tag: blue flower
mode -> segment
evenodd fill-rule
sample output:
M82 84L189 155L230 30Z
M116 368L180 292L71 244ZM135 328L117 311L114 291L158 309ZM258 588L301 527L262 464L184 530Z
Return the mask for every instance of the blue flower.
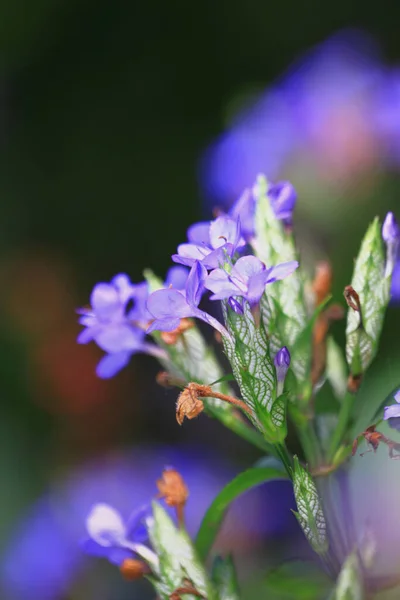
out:
M241 233L246 241L250 241L255 235L255 221L256 199L252 189L248 188L247 187L232 207L229 214L235 219L240 221Z
M223 335L229 335L223 325L210 315L198 308L204 289L204 282L207 276L207 268L199 261L195 261L190 271L187 281L185 290L179 290L172 288L164 289L156 291L149 296L147 303L147 310L155 318L147 330L148 333L156 330L168 332L173 331L178 327L182 318L194 317L203 320L215 328Z
M384 408L384 420L388 420L389 426L395 429L400 430L400 391L399 389L395 395L394 394L394 398L397 404L391 405Z
M255 256L249 255L239 259L232 268L230 273L220 268L214 270L209 274L204 283L205 287L213 292L211 300L219 300L234 297L242 297L249 302L252 306L258 304L267 284L269 284L284 278L292 273L298 266L298 261L291 261L286 263L282 263L274 267L267 269L264 264Z
M98 376L102 378L108 378L113 376L120 370L127 365L132 355L138 352L142 352L159 355L159 348L145 342L145 330L150 317L146 309L146 302L148 295L148 287L147 283L132 284L126 274L119 274L112 279L110 283L98 283L93 289L90 300L91 309L80 309L79 323L86 327L79 335L77 341L83 344L93 341L107 354L100 360L96 370Z
M292 214L294 210L297 198L297 194L291 183L287 181L282 181L269 187L268 191L268 195L273 210L277 219L281 220L286 224L291 225L292 221Z
M398 252L400 241L400 228L392 212L387 213L387 214L382 227L382 236L387 248L387 254L385 272L385 276L392 276L397 260Z
M202 222L192 225L188 230L188 243L178 245L178 253L173 255L172 258L175 262L191 267L195 261L200 261L205 268L210 269L217 267L225 262L226 257L232 257L238 247L244 244L241 234L239 221L226 216L221 216L210 223Z
M89 537L81 542L83 550L89 554L106 558L111 562L119 566L128 558L140 557L152 566L158 566L158 559L152 550L145 545L148 539L146 524L146 519L152 518L149 505L145 505L136 510L125 523L119 513L107 504L96 504L92 509L86 520L86 526Z

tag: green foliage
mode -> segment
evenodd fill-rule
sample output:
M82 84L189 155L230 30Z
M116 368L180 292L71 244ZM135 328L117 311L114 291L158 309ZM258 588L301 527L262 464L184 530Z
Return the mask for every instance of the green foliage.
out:
M224 487L214 500L208 509L202 521L196 540L196 547L201 558L205 559L215 539L221 525L227 509L233 500L251 488L259 485L267 481L283 479L287 478L285 472L279 468L267 467L256 467L247 470L241 473L234 479Z
M222 558L218 556L213 560L212 571L212 582L216 588L219 600L239 600L239 593L237 579L234 564L231 557Z
M301 466L296 455L294 458L293 481L294 492L298 510L299 511L294 513L308 540L313 549L319 554L325 554L329 547L326 529L326 522L321 503L315 484L311 476L305 468Z
M262 586L266 598L270 598L274 600L319 600L327 596L332 586L332 581L313 563L298 561L292 561L284 564L277 568L270 571L267 576Z
M159 504L154 501L153 506L154 521L149 527L149 534L152 545L159 559L159 569L156 577L150 579L163 600L169 600L169 595L184 584L184 580L188 579L198 591L210 600L218 600L215 592L211 585L190 539L185 530L176 527L169 516ZM187 595L188 600L195 597Z
M264 327L256 325L255 319L248 304L244 302L244 315L236 314L225 302L224 307L225 322L232 339L224 337L224 347L240 390L243 399L252 412L252 420L256 427L262 432L269 443L283 442L287 434L286 419L286 399L282 396L276 398L276 390L277 386L275 368L270 355L268 339Z
M262 300L262 307L264 323L271 337L271 348L274 353L283 346L287 346L290 350L294 346L301 333L304 329L308 320L304 292L304 282L301 270L297 269L292 275L269 286ZM284 230L282 222L276 219L267 195L268 183L264 176L259 176L256 183L255 190L257 201L255 222L256 226L256 236L252 243L256 255L269 267L279 263L297 260L298 257L292 234ZM308 338L308 344L303 346L301 351L292 356L291 367L300 383L306 379L310 369L311 361L311 344Z
M383 244L381 237L381 226L377 217L369 227L362 242L358 256L355 263L351 285L360 297L361 313L349 307L348 311L346 333L346 356L349 367L353 375L359 375L365 372L371 363L377 351L379 338L382 330L385 313L390 297L391 276L385 276L385 260Z

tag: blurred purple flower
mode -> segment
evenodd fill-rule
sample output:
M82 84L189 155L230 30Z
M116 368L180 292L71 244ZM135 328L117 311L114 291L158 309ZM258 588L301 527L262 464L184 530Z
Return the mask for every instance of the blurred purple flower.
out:
M297 194L291 183L287 181L282 181L268 188L268 196L275 214L276 218L283 221L289 225L292 223L292 216L295 206L297 198Z
M110 378L127 365L132 355L141 352L159 356L161 351L157 346L145 342L145 330L150 317L146 308L146 302L148 295L148 287L147 283L132 284L126 274L119 274L112 279L110 283L98 283L92 291L90 301L91 309L84 308L79 310L79 323L86 327L78 336L78 343L86 344L91 341L95 341L99 347L107 353L99 362L96 371L97 375L102 378Z
M383 419L388 421L390 426L395 429L400 429L400 390L393 396L397 404L391 405L384 408L384 414Z
M255 256L250 255L240 258L234 265L229 273L221 268L216 269L212 271L205 280L204 284L206 288L213 292L211 300L219 300L237 296L242 297L248 301L250 305L256 305L264 292L266 285L284 278L292 273L298 266L298 262L294 261L283 263L271 268L267 269L263 263Z
M86 553L105 558L120 567L125 559L140 557L152 565L158 565L158 560L155 554L144 544L148 537L145 522L151 515L151 510L148 504L141 507L131 514L127 522L125 524L119 512L107 504L101 503L93 506L86 520L86 526L89 536L81 542L81 546Z
M149 297L147 303L147 310L155 318L147 330L148 333L156 330L169 332L175 330L179 325L182 318L194 317L204 321L216 329L223 335L227 336L229 335L223 325L212 316L198 308L204 289L204 282L207 276L207 269L201 262L195 261L190 271L187 281L185 290L181 291L171 288L154 291Z
M392 275L397 261L400 242L400 228L392 212L389 212L386 216L382 228L382 237L387 247L387 252L385 272L386 277ZM393 292L394 291L396 295L396 288L392 284L392 297L394 297Z
M85 535L84 525L86 518L94 504L100 502L116 507L122 518L129 515L132 505L141 506L157 493L155 481L159 478L163 465L173 464L184 478L190 492L185 510L187 526L191 535L195 535L205 511L218 493L237 473L237 469L203 447L186 446L180 450L170 447L140 446L125 454L104 456L73 471L66 477L53 484L53 489L35 502L13 527L11 537L3 542L4 551L0 568L0 575L4 597L16 600L55 600L68 595L74 581L88 562L79 544ZM243 541L259 540L267 532L281 533L291 527L292 520L287 517L290 508L294 508L290 485L286 482L276 482L271 489L267 486L263 486L267 502L263 502L259 490L250 491L232 507L219 543L220 549L224 536L229 538L229 547L235 544L239 550L246 547ZM238 528L238 517L245 506L248 511L250 505L252 517ZM275 501L276 484L280 491L276 511L265 511L265 504L270 507Z
M246 241L250 241L255 233L255 225L254 221L255 217L256 200L252 189L246 188L232 207L229 214L235 219L240 220L241 233Z
M241 237L240 226L239 221L226 216L221 216L210 223L203 222L192 225L188 230L188 243L178 245L178 254L173 254L172 259L176 262L191 267L195 261L199 261L208 269L214 268L224 263L227 257L232 257L238 247L244 243Z
M326 161L326 172L335 175L336 167L340 176L346 175L340 169L349 171L363 165L368 169L372 160L390 164L400 162L400 70L388 68L381 63L376 45L367 34L356 30L346 30L338 33L309 52L293 64L283 76L234 118L229 127L205 153L200 165L200 178L206 197L215 205L227 207L260 172L276 180L296 158L312 151L315 162Z

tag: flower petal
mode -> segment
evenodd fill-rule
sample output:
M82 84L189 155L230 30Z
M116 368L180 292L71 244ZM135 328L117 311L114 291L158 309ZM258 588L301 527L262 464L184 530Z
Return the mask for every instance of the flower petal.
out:
M178 254L172 255L173 261L187 266L192 266L195 260L203 260L211 251L208 247L199 245L191 244L180 244L178 247Z
M186 284L189 272L186 267L180 266L173 266L168 270L166 280L164 284L166 288L171 287L180 291L185 289Z
M96 542L102 546L107 546L118 545L126 538L126 529L123 521L119 513L109 505L100 503L95 505L88 516L86 522L86 526L89 536Z
M105 352L113 354L128 350L133 351L139 348L145 334L143 331L126 323L123 323L114 325L104 326L96 332L94 338L99 347L105 351Z
M77 343L81 344L85 344L88 343L94 339L99 330L99 328L95 327L87 327L87 328L81 331L77 338Z
M148 534L147 529L145 525L145 521L152 513L150 504L145 504L140 507L131 513L127 522L126 528L129 541L136 543L142 543L148 540Z
M400 390L398 390L394 396L394 400L395 399L397 403L400 403Z
M117 289L112 285L105 283L99 283L94 288L92 292L90 301L93 310L99 318L104 321L109 321L114 319L120 315L122 308L122 306Z
M268 277L266 283L273 283L274 281L281 280L293 273L297 269L300 264L296 261L290 261L288 262L279 264L273 267L268 270Z
M395 417L400 417L400 405L396 404L384 408L384 420Z
M178 328L180 322L180 318L172 317L168 317L161 319L154 319L148 327L146 333L150 333L154 331L171 332Z
M133 352L129 351L122 351L122 352L111 354L106 354L99 362L97 366L96 371L97 376L103 379L107 379L112 377L123 368L127 365Z
M191 316L191 309L186 300L185 296L180 291L172 289L162 289L154 292L150 295L147 301L147 308L150 314L157 319L161 319L173 317L183 318Z
M188 241L192 244L210 246L210 222L200 222L195 224L194 224L188 228L187 235Z
M232 244L236 248L240 238L240 224L238 220L225 216L221 216L211 222L210 229L210 243L212 248L216 249L228 243Z
M207 269L197 260L192 267L189 274L187 281L186 288L186 299L188 303L191 307L197 307L200 302L202 294L204 290L204 282L207 275Z
M210 297L213 300L217 300L221 299L228 298L233 295L238 295L238 289L234 283L230 279L228 274L222 269L218 268L211 271L205 280L204 285L208 290L212 291L214 295Z
M237 278L246 283L249 279L251 277L265 271L265 266L256 256L250 255L239 258L232 269L231 275L232 279Z

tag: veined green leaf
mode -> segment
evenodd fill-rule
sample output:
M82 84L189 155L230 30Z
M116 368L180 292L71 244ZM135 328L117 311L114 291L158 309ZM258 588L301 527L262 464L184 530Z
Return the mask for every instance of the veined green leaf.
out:
M296 455L294 458L293 481L294 492L298 511L294 513L308 540L314 551L320 554L324 554L328 548L328 541L326 527L326 522L317 490L314 482L311 476L305 468L301 466Z
M382 330L385 312L390 298L390 292L391 276L385 276L385 259L379 219L377 217L370 225L362 242L358 256L356 260L351 285L360 297L361 313L349 307L348 311L346 333L346 356L349 367L353 375L359 375L365 372L371 363L377 351L379 338Z
M223 558L218 556L213 560L212 571L212 580L216 588L218 596L218 600L238 600L240 599L235 569L232 557Z
M266 468L251 468L240 474L228 484L223 489L214 500L208 509L202 521L196 540L196 547L201 558L204 560L213 543L221 525L226 511L231 502L244 492L267 481L285 479L287 479L287 475L279 469L270 467Z

